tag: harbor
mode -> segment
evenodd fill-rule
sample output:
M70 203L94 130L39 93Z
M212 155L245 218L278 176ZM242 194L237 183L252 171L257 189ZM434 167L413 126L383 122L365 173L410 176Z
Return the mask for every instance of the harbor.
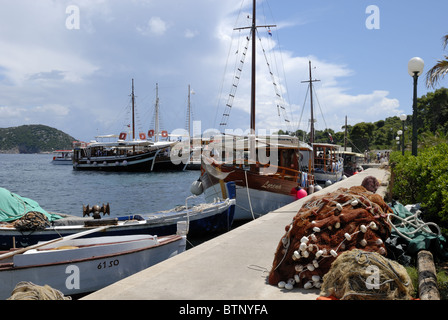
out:
M273 309L269 302L288 302L326 300L448 300L448 253L446 249L448 188L448 88L436 88L448 71L447 55L428 70L423 58L431 65L440 47L441 26L426 22L416 31L411 21L395 19L397 24L380 24L380 15L408 16L419 10L423 22L442 21L443 4L421 6L394 4L343 6L329 2L325 6L288 0L271 7L268 0L198 1L187 5L176 0L169 4L138 2L125 5L113 2L60 4L48 0L39 7L15 2L3 7L3 51L0 55L0 87L2 122L0 128L0 300L151 301L165 311L162 316L181 315L273 315L290 309ZM396 39L403 40L398 50L386 51L377 49L396 46ZM447 50L448 37L442 36L442 49ZM426 86L421 82L426 71Z
M317 289L308 290L301 288L295 288L291 290L280 289L267 283L267 277L271 268L276 247L285 230L285 226L289 225L303 203L310 197L331 192L337 189L360 185L366 176L375 176L382 184L377 193L384 196L389 178L388 171L380 168L370 168L324 189L256 219L172 258L82 298L84 300L112 300L116 299L143 300L281 300L316 300L320 293Z

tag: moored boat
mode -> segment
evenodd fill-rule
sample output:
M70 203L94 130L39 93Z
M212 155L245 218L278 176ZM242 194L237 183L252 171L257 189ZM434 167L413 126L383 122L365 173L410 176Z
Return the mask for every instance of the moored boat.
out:
M176 233L178 222L186 223L186 232L189 238L200 237L206 235L230 230L234 219L235 199L228 198L210 203L175 208L160 212L129 215L107 218L95 219L91 217L85 217L57 214L63 218L53 220L48 227L31 230L25 230L14 227L15 223L5 224L0 224L0 249L6 250L14 247L19 248L33 245L40 241L48 241L63 236L67 236L87 230L91 230L95 227L101 225L108 225L106 230L87 235L86 237L144 234L156 234L160 236ZM230 185L227 189L230 197L235 188Z
M60 291L65 295L73 295L89 293L98 290L124 278L145 269L185 251L186 245L186 237L178 235L156 236L144 234L146 235L115 236L111 237L106 236L80 239L76 239L77 235L38 244L32 247L19 250L6 252L0 255L0 299L7 299L17 284L23 281L27 281L37 285L47 285Z
M224 182L233 181L237 184L236 199L237 205L235 215L235 220L249 220L257 218L296 200L299 192L301 197L305 194L313 192L314 182L311 159L312 148L295 137L278 135L273 133L269 134L264 130L256 131L256 111L257 107L256 98L256 44L258 28L270 28L276 25L257 26L256 11L256 1L252 0L251 26L233 29L238 31L249 30L245 44L237 51L239 60L220 126L225 127L231 111L244 63L250 46L252 50L251 55L250 125L249 134L236 136L224 135L222 141L215 141L208 145L209 151L202 155L200 183L207 200L211 201L216 198L225 198ZM289 125L280 91L268 61L266 61L272 79L275 96L273 100L271 115L277 114L284 117L285 122ZM217 158L212 149L218 150Z
M54 151L55 155L52 160L51 163L57 165L72 165L72 160L73 150L56 150Z
M162 170L184 170L190 155L184 155L185 160L174 163L171 159L171 151L177 142L168 140L162 141L157 138L160 134L163 138L168 138L168 132L164 131L160 133L151 129L147 134L142 132L136 133L135 124L135 106L134 83L132 78L131 104L132 118L130 128L130 132L122 132L118 135L114 134L97 136L95 141L90 143L85 146L75 145L73 156L73 170L80 170L111 171L146 171L148 172ZM153 136L157 137L154 141L148 140Z

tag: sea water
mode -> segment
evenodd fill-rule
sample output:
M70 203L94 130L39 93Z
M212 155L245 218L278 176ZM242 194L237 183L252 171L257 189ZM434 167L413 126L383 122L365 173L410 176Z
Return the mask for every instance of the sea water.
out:
M47 211L82 216L84 206L102 205L109 203L111 217L132 214L143 214L172 209L179 205L185 205L186 198L192 196L190 189L191 184L200 177L200 171L196 170L175 172L120 173L95 171L74 171L71 165L55 165L51 163L53 154L0 154L0 186L24 197L37 201L42 208ZM189 205L205 202L202 196L187 200Z

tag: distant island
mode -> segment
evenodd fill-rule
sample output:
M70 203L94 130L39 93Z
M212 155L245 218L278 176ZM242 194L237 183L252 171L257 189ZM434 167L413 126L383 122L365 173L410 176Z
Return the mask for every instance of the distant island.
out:
M0 128L0 153L25 153L23 154L35 153L52 152L56 150L67 149L72 149L73 143L76 139L73 137L57 129L43 125L22 125L22 126L6 128Z

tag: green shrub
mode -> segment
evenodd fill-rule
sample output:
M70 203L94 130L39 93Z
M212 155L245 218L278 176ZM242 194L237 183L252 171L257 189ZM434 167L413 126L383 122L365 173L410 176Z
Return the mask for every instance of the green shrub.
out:
M426 221L432 221L438 224L444 234L445 238L448 234L448 144L443 143L420 151L417 157L411 155L407 153L403 156L398 152L393 152L390 157L391 168L392 172L391 194L393 199L397 200L403 204L411 204L420 203L425 215L421 217Z

